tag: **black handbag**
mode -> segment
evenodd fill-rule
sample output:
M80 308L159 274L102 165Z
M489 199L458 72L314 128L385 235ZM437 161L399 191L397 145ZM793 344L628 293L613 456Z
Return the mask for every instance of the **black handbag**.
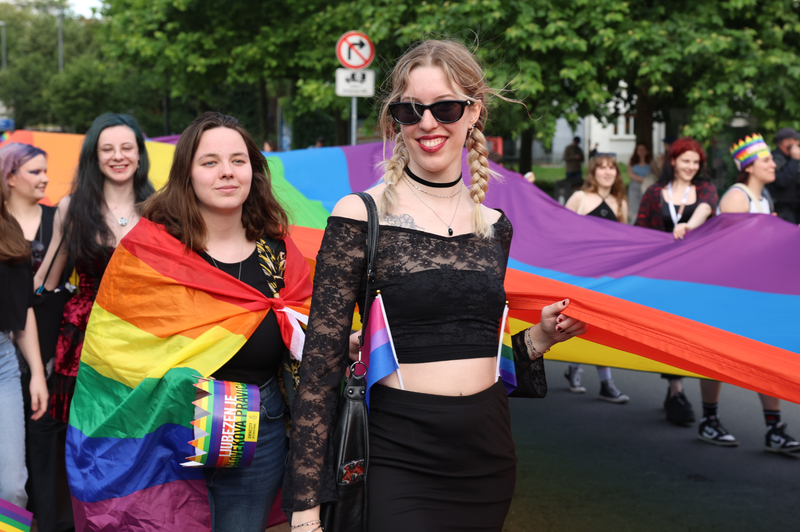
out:
M46 372L48 363L55 357L56 346L63 318L63 309L67 302L73 297L73 293L63 287L54 291L45 291L44 286L51 272L54 263L64 241L62 237L48 269L41 287L35 292L33 307L38 329L38 334L42 359Z
M538 398L544 398L548 391L544 365L544 357L540 357L535 360L530 359L524 337L525 331L512 336L512 347L514 358L514 363L517 382L517 388L508 397Z
M331 435L331 444L334 450L337 501L322 504L320 518L322 526L326 532L365 532L367 528L367 491L369 456L368 427L368 414L366 404L366 373L357 376L355 370L358 365L365 366L359 361L350 365L350 375L345 384L339 406L337 423ZM368 215L367 246L367 293L362 311L362 331L366 329L371 301L369 287L375 280L374 262L377 253L378 231L378 217L377 208L372 197L365 193L356 193L366 204ZM359 339L359 344L363 346L363 334Z

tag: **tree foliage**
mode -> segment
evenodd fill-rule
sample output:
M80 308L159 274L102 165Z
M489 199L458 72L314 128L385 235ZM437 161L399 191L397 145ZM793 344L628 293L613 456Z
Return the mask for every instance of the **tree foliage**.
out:
M143 108L139 113L156 118L165 91L188 111L172 122L178 131L194 113L210 108L247 115L246 126L258 127L260 136L275 135L276 102L280 101L284 117L302 124L316 121L343 130L350 102L334 93L335 42L347 30L364 30L376 44L378 84L410 43L426 38L453 38L468 44L487 66L487 80L507 97L525 104L497 100L489 128L492 133L550 142L560 116L574 124L586 114L607 120L623 112L636 112L637 138L649 144L652 120L666 120L674 132L709 140L737 115L756 118L765 135L796 121L800 112L800 3L796 0L567 0L560 2L545 0L309 0L287 4L273 0L256 3L243 0L106 0L103 23L65 21L65 47L70 61L62 74L55 75L54 17L43 10L28 12L24 37L9 30L9 58L14 74L0 74L0 99L12 102L21 124L45 115L79 127L99 108ZM376 100L358 106L368 125L374 123ZM0 17L21 17L21 10L0 3Z

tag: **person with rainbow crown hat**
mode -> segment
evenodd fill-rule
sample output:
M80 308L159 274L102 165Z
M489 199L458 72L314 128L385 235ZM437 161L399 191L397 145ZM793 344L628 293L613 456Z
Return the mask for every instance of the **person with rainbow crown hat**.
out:
M739 172L736 177L736 182L722 197L719 208L720 213L735 213L774 214L773 204L765 185L775 181L775 173L776 165L768 147L761 135L755 134L738 141L729 149ZM701 384L701 392L703 403L703 416L698 432L698 439L716 445L729 447L738 445L737 439L723 427L717 414L719 396L722 385L719 381L703 380ZM785 432L786 424L781 421L781 407L780 400L763 394L759 394L767 427L765 438L765 451L779 453L793 453L800 452L800 443Z
M760 134L754 134L736 142L730 149L731 154L738 171L733 187L724 195L719 208L719 212L744 212L773 214L775 210L772 197L767 189L766 185L775 181L775 169L776 165L768 146Z

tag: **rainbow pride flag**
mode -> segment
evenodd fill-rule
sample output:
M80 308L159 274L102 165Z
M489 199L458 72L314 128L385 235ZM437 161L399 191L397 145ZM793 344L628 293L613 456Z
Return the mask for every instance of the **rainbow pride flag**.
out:
M364 340L362 348L362 360L367 367L367 382L366 403L369 408L371 387L382 379L396 372L400 383L400 388L404 389L399 370L399 366L381 294L379 292L370 306L369 318L367 322L367 329L364 333Z
M500 340L498 349L497 372L497 377L502 380L508 394L511 394L517 387L516 369L514 363L514 357L508 315L509 310L507 304L504 309L500 330Z
M33 514L22 508L0 498L0 531L5 532L29 532L31 528Z
M184 246L161 227L142 219L118 246L107 268L88 324L67 435L67 469L77 530L117 530L156 529L166 531L207 531L210 527L210 514L202 469L181 467L186 457L196 453L192 445L197 376L209 377L241 348L267 313L274 311L286 346L297 345L291 337L298 333L287 310L306 311L311 293L310 271L307 263L291 239L286 238L287 258L285 284L280 298L272 299L210 265L194 253L186 253Z

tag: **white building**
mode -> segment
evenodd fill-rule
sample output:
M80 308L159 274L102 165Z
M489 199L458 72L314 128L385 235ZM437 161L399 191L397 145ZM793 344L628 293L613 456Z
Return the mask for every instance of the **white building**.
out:
M593 116L589 116L584 119L584 133L581 137L584 151L587 155L598 144L598 153L614 153L618 162L627 164L634 152L636 145L636 137L634 131L634 115L625 115L617 118L615 122L605 125ZM666 135L666 125L662 122L654 122L652 129L652 139L653 155L657 156L664 153L663 139Z
M625 115L617 118L615 122L605 125L592 115L580 119L575 129L572 129L564 118L559 118L556 123L556 130L551 145L551 152L547 153L540 141L534 141L533 152L533 159L538 163L563 164L562 156L565 148L572 143L573 138L577 136L581 138L581 146L587 156L598 143L598 152L615 154L617 161L622 163L627 164L635 149L636 139L634 132L634 115ZM664 153L663 140L666 134L665 124L661 122L654 122L652 142L654 157Z

